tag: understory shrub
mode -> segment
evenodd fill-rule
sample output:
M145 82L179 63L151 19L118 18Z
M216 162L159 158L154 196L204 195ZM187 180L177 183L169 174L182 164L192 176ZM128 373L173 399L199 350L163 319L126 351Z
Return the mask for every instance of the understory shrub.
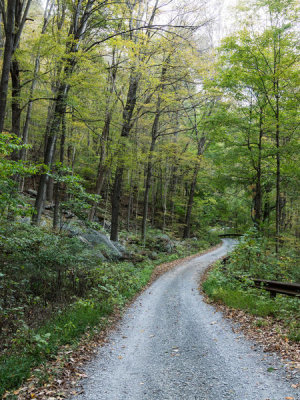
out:
M283 248L280 254L277 256L272 252L271 245L267 240L261 238L255 230L251 230L242 239L230 255L229 261L224 266L221 262L217 262L214 267L209 273L208 277L203 284L203 288L209 297L215 301L223 303L230 307L240 309L261 317L271 316L278 320L282 321L289 331L289 338L295 341L300 341L300 316L299 299L282 295L278 295L274 298L270 298L269 292L253 287L253 282L250 278L258 278L272 280L277 280L299 282L299 268L297 267L296 248Z

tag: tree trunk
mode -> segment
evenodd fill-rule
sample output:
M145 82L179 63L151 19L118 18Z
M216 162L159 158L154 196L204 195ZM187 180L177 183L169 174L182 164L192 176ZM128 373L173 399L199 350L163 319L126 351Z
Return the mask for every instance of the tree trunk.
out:
M53 118L50 128L46 146L44 159L44 163L50 171L53 161L55 152L55 148L58 132L59 134L60 123L63 117L65 110L65 104L69 87L65 84L61 84L57 97L55 101L55 106ZM43 209L46 189L48 182L49 177L47 173L41 175L38 190L35 206L36 212L32 218L32 223L39 225Z
M57 231L60 226L60 204L61 188L61 184L60 182L56 182L54 186L54 203L53 224L53 229ZM62 117L61 126L62 130L60 140L60 163L62 167L64 164L65 141L66 135L66 122L65 118L66 114L66 108Z
M133 198L133 174L131 171L130 178L130 188L128 204L127 211L127 231L130 231L130 223L131 213Z
M258 158L256 170L256 181L254 201L254 221L256 226L259 230L261 229L262 217L262 194L261 179L262 175L261 171L262 151L263 126L263 111L264 110L260 109L259 127L259 131L258 154Z
M274 81L275 103L275 108L276 130L276 240L275 249L277 254L279 252L280 240L280 231L281 209L281 196L280 192L281 188L281 169L280 146L280 120L279 101L280 97L279 90L279 79L277 75L277 66L280 62L280 46L277 53L276 50L276 46L274 46ZM278 38L280 41L280 33Z
M107 171L107 167L104 165L106 157L106 151L107 143L109 136L111 117L111 111L107 113L101 139L100 152L98 168L96 184L95 194L100 195L101 193L105 177L105 175ZM93 221L98 203L98 201L95 201L92 206L90 210L89 217L89 221Z
M91 10L94 2L94 0L88 0L84 6L81 1L77 2L72 19L70 22L69 37L70 40L66 42L66 52L64 72L65 81L60 83L55 101L53 118L51 124L45 152L44 163L50 171L52 163L54 157L56 140L59 133L60 125L65 113L68 94L70 86L66 82L71 77L77 62L75 55L78 51L80 43L86 31L88 21L92 14ZM48 175L46 173L41 175L35 206L36 212L32 218L32 222L39 225L42 213L46 188L48 180Z
M4 126L8 88L9 76L12 57L13 52L14 36L15 11L16 5L16 0L9 0L7 6L7 11L6 30L5 34L6 36L3 59L2 70L0 85L0 133L2 133Z
M141 236L143 243L145 243L146 237L146 229L148 213L149 194L151 182L152 172L152 162L153 154L155 147L156 141L159 135L158 131L161 112L161 93L159 93L157 100L155 116L152 127L151 134L151 138L152 136L147 167L146 179L144 197L143 208L142 229ZM169 55L163 65L161 75L161 82L160 87L162 93L165 87L164 83L167 71L167 66L170 60L170 56Z
M0 58L2 58L3 54L3 50L2 50L4 47L4 36L2 28L2 15L0 11Z
M14 58L11 63L10 74L11 72L12 94L12 102L11 106L12 112L12 131L15 135L19 137L21 136L20 129L21 116L20 99L21 92L20 75L20 71L18 59Z
M123 174L125 169L124 162L124 156L126 150L123 145L119 155L120 156L116 172L115 177L112 194L112 208L111 231L111 240L116 241L118 240L119 218L119 214L121 194L122 190L123 178ZM123 116L123 124L121 134L121 138L128 138L132 125L132 118L133 112L135 108L136 102L136 98L139 80L137 76L134 71L130 78L130 82L127 97L126 105L124 109Z
M29 91L28 102L25 121L23 128L23 132L22 134L23 140L23 144L28 144L28 139L29 127L30 123L33 104L33 97L37 82L37 78L40 67L40 45L39 45L37 54L34 65L33 76L31 86ZM43 26L41 32L41 38L45 33L48 25L52 10L53 6L53 1L49 6L49 2L47 2L45 11L44 15L44 19ZM26 148L22 147L20 154L20 160L26 160L27 156Z
M196 164L194 168L194 171L190 189L185 220L185 226L183 234L183 239L189 238L190 236L191 219L193 203L194 201L194 195L197 182L197 179L200 167L200 156L203 154L204 148L206 141L206 135L205 137L204 133L198 141L198 146L197 155L198 159Z
M149 193L151 185L152 171L152 164L153 154L155 147L156 139L156 135L152 137L151 145L150 147L149 156L147 166L146 179L143 206L143 207L142 230L141 235L143 243L145 243L146 237L146 229L148 213ZM156 115L155 119L156 121L157 117Z
M166 226L167 207L168 192L169 184L169 180L167 172L167 168L166 170L165 185L164 184L163 195L163 224L162 228L163 232L165 232Z
M112 206L111 229L111 233L110 238L111 240L116 241L118 240L119 218L120 199L121 199L122 184L123 178L124 168L120 167L118 167L116 173L112 192L112 196L111 200Z

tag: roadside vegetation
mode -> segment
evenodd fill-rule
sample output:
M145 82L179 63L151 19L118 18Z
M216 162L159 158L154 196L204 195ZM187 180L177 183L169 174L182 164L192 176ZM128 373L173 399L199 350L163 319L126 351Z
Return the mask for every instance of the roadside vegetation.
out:
M257 278L271 280L291 282L300 282L299 257L299 243L290 248L290 240L287 245L282 247L279 258L275 256L272 250L274 245L271 241L260 235L257 231L252 229L246 234L242 238L238 245L231 254L225 265L221 262L217 262L209 273L207 278L203 284L203 289L212 301L222 303L229 307L245 311L261 318L256 322L258 327L268 326L270 322L264 317L272 317L274 322L280 322L287 332L287 338L296 342L300 342L300 302L299 298L285 296L278 294L275 298L271 298L269 292L253 287L253 282L250 278Z
M46 228L40 228L20 223L12 223L8 225L1 225L0 259L1 271L0 280L1 290L4 295L0 301L0 352L0 394L17 387L29 376L33 368L53 358L62 345L76 345L87 331L100 330L106 326L108 317L113 313L122 309L127 302L147 284L156 265L192 254L208 248L219 241L217 235L207 234L200 240L192 239L184 241L177 241L157 230L149 231L145 248L138 236L122 232L121 236L126 237L127 242L125 260L112 260L104 262L100 259L97 248L83 243L77 238L71 238L64 234L59 235Z

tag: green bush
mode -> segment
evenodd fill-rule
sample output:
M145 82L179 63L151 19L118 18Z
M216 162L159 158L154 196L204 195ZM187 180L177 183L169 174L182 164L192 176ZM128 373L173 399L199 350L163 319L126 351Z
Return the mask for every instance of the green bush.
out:
M55 355L62 345L75 345L85 332L100 329L107 323L107 318L116 308L121 308L148 283L155 265L197 252L210 246L210 239L205 237L201 240L190 239L183 243L173 240L173 253L168 253L165 248L159 249L160 245L158 231L149 232L149 247L143 247L139 238L133 235L128 239L128 233L120 235L128 240L127 250L141 255L140 261L104 262L97 257L97 248L88 246L77 239L55 234L49 230L20 223L0 224L0 262L1 268L0 281L1 291L5 294L0 299L0 349L2 353L0 360L0 396L6 390L14 389L22 383L30 374L31 369L39 366ZM154 248L156 252L155 260L148 259ZM43 318L38 317L42 314Z
M271 298L268 292L253 287L253 282L250 278L272 279L279 280L296 281L299 277L299 272L296 263L296 259L294 255L295 249L291 249L283 248L278 256L271 252L271 244L265 239L261 238L255 230L251 230L242 239L230 256L229 262L225 266L219 261L209 274L207 279L203 284L203 288L209 297L215 301L219 301L230 307L240 309L255 315L262 317L271 316L283 322L288 329L290 339L296 341L300 341L300 323L299 298L291 298L281 295L277 295L276 298Z

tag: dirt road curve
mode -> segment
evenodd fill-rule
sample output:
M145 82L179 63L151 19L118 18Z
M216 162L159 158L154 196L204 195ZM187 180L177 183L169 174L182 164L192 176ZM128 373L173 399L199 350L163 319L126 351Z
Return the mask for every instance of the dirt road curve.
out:
M271 400L300 399L300 392L290 386L293 382L285 378L285 371L276 357L264 354L261 350L252 348L253 344L233 332L230 323L222 318L221 314L215 312L213 307L204 303L197 289L197 284L200 274L208 265L231 249L234 242L228 238L221 247L214 251L180 265L157 280L148 290L144 292L128 310L117 330L111 335L109 343L100 349L97 358L85 368L88 377L83 383L84 393L75 398L81 400L186 400Z

